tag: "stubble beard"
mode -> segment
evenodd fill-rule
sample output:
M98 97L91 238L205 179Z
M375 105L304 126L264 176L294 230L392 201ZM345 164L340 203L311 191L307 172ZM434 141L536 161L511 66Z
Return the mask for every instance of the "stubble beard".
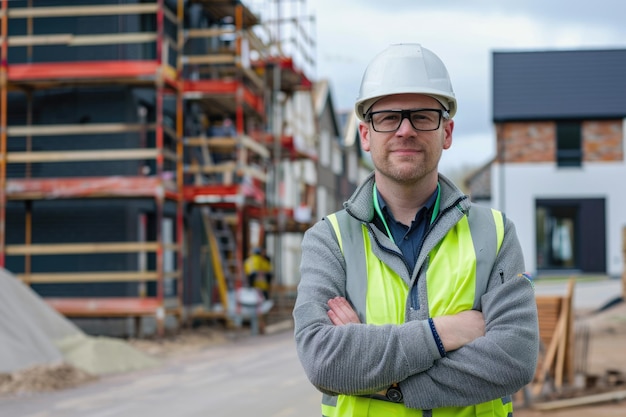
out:
M405 185L413 185L428 177L438 170L438 164L443 152L443 147L439 149L426 145L418 153L411 155L394 155L382 146L375 154L379 155L375 158L372 152L372 161L376 170L380 174L385 177L398 184ZM432 132L436 134L425 140L437 141L442 145L444 136L444 132ZM416 138L405 138L405 141L419 140Z
M386 154L384 158L377 159L373 159L374 166L379 173L396 183L404 185L412 185L417 183L429 176L432 172L437 170L438 160L433 162L433 158L438 158L434 155L424 153L420 153L414 156L404 156L392 161L390 154Z

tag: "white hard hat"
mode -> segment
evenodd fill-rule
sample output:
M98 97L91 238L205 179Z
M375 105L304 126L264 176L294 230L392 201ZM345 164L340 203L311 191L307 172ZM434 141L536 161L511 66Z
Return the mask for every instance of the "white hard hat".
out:
M355 104L356 115L359 119L364 120L365 114L376 101L384 96L393 94L416 93L431 96L439 101L448 111L452 118L456 112L457 104L448 72L444 64L438 56L428 49L418 44L396 44L390 46L375 57L369 64L365 71L361 84L359 95Z

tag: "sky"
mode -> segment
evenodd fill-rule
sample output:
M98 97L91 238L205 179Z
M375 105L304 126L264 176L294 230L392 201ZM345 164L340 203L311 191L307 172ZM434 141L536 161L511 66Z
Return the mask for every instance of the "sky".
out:
M337 110L351 109L357 96L362 75L369 61L379 52L394 43L419 43L436 53L445 63L450 74L458 103L452 147L444 152L440 167L442 172L482 166L495 156L495 135L492 122L491 93L491 58L494 51L527 51L626 48L626 1L620 0L571 1L559 0L492 1L488 0L434 2L415 0L282 0L296 5L285 14L316 16L311 27L315 44L316 65L314 79L329 79L333 101Z

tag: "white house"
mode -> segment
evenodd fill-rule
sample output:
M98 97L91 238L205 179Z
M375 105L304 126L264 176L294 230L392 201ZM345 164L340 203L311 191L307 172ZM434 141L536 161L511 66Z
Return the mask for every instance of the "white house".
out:
M626 56L626 49L607 50L536 51L522 52L493 52L493 121L495 126L497 155L490 169L491 205L503 211L516 225L528 270L539 275L576 273L620 276L624 269L622 231L626 224Z

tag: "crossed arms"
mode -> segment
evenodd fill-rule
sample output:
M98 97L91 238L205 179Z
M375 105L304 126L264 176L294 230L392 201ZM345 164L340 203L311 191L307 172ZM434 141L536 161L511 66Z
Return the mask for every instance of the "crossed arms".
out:
M475 404L511 394L529 382L534 375L538 349L536 306L532 287L526 278L516 277L523 268L521 250L515 236L513 226L509 223L487 292L482 299L483 312L467 311L451 316L434 317L433 321L447 353L444 358L440 355L425 317L413 319L399 325L374 325L361 323L345 298L345 261L339 248L330 237L325 226L319 224L308 231L302 243L303 255L298 298L294 312L296 342L299 356L309 379L319 390L328 394L362 395L378 392L399 381L407 407L422 409ZM506 279L502 282L500 272Z

